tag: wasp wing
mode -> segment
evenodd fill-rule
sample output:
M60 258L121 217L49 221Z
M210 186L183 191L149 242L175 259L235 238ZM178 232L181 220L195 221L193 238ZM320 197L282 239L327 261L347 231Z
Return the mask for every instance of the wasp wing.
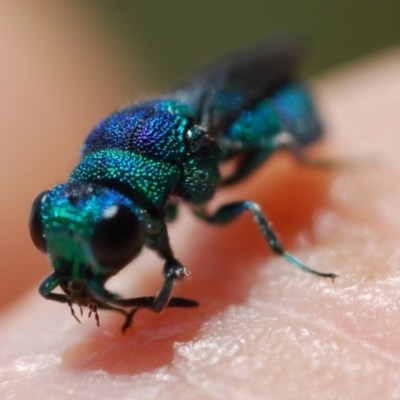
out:
M197 111L196 123L205 127L212 137L227 128L244 110L253 108L257 103L271 95L278 89L296 79L297 73L305 53L303 45L292 37L282 36L258 45L246 48L219 59L215 62L199 70L186 81L172 92L171 97L189 104Z

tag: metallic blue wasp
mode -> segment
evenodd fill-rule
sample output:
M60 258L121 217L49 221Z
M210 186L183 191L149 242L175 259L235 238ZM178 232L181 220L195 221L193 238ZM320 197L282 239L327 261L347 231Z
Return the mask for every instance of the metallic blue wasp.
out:
M274 152L284 148L296 155L307 145L316 141L323 133L308 89L297 77L297 70L303 58L302 47L293 40L278 40L251 47L230 55L199 71L176 89L155 100L150 100L121 109L99 123L89 135L83 146L80 162L72 172L67 182L40 194L33 203L30 220L30 231L33 242L39 250L49 255L54 271L40 286L39 291L44 298L68 304L76 319L72 305L87 306L99 324L97 309L117 310L126 317L122 330L129 328L136 311L144 307L160 313L165 307L195 307L197 301L171 296L174 282L187 274L186 269L175 257L169 243L167 223L176 213L178 200L188 203L198 217L211 224L226 224L247 211L253 215L256 223L272 251L307 272L334 279L336 275L332 273L322 273L308 267L284 249L258 205L248 200L232 202L221 206L213 214L207 211L207 203L219 188L233 184L247 177ZM105 282L135 258L144 246L156 251L164 261L164 284L156 296L125 299L105 289ZM221 177L220 168L227 160L236 160L235 168L229 176ZM64 293L53 293L58 286Z

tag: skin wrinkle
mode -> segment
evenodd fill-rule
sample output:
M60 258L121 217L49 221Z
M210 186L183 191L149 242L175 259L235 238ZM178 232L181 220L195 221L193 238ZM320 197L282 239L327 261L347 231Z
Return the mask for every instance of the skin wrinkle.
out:
M297 321L306 322L306 325L317 327L321 330L325 330L327 334L334 332L337 336L348 341L353 342L357 341L361 345L372 353L377 355L384 359L394 363L400 366L400 359L399 359L388 352L371 343L366 340L358 340L356 335L351 333L350 330L343 328L337 323L333 323L323 318L315 318L315 315L303 313L299 313L292 309L280 306L276 304L268 303L267 305L261 302L253 301L249 300L249 305L253 306L262 310L266 308L273 310L273 311Z

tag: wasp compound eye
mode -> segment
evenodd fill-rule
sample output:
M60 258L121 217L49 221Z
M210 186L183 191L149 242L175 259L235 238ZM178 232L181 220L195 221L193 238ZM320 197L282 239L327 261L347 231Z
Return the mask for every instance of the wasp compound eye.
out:
M44 191L38 195L34 201L32 205L30 216L29 225L30 235L32 240L34 244L41 252L46 253L47 249L47 245L46 240L44 233L44 229L42 221L41 211L41 207L44 200L48 192L49 191Z
M144 239L144 227L135 214L135 213L125 206L114 205L106 209L100 221L98 222L91 240L92 252L96 259L102 266L114 268L123 267L137 255L142 247Z

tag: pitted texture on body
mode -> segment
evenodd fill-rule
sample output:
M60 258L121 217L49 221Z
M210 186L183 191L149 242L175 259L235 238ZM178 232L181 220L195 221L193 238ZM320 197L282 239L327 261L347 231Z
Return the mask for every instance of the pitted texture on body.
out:
M82 157L101 150L110 149L130 151L162 161L182 162L186 155L187 150L185 140L185 132L190 128L192 120L190 110L186 105L175 101L163 100L156 100L143 103L119 110L98 124L86 140L82 152Z

